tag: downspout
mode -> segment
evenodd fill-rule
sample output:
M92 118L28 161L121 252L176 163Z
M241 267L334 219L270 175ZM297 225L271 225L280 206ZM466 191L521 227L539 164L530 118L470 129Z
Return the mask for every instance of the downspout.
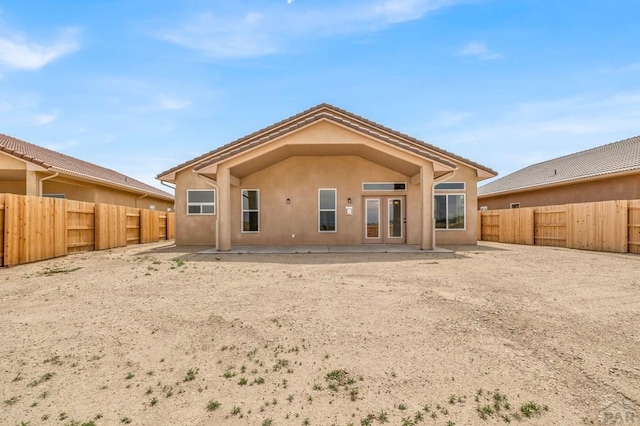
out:
M40 179L38 185L38 196L42 197L43 193L43 187L42 182L56 177L59 175L59 172L55 172L53 175L47 176Z
M145 193L145 194L141 196L136 198L135 203L135 207L138 208L138 200L139 200L148 196L148 193Z
M449 178L453 176L457 168L447 173L434 179L432 186L432 192L433 202L435 202L435 187L437 184L449 179ZM436 225L433 207L431 212L432 218L432 247L435 251L436 245Z
M216 250L219 250L219 222L218 205L217 200L219 192L219 187L217 183L214 179L208 177L200 174L194 171L199 178L201 178L214 187L216 191L216 203L215 226L215 246Z

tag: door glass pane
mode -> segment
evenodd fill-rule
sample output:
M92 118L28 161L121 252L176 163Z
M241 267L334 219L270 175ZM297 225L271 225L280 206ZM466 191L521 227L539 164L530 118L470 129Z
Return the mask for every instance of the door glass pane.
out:
M367 238L380 238L380 222L379 199L366 199L366 232Z
M393 237L398 238L402 237L402 203L400 199L389 199L389 208L388 212L389 226L388 230L389 234L389 237Z

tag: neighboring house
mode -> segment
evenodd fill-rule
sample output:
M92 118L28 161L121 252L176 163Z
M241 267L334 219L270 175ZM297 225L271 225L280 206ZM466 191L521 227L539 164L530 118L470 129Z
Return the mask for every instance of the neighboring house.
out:
M270 245L346 245L398 243L415 244L426 250L434 247L434 225L437 244L476 244L476 189L477 181L495 176L495 172L488 168L328 104L321 104L159 174L156 178L176 184L176 244L181 245L214 245L220 250L228 250L233 246Z
M532 165L482 186L478 190L478 203L481 209L502 209L614 200L640 199L640 136L624 140Z
M174 206L173 195L114 171L5 135L0 133L0 193L9 193L32 196L55 197L90 202L120 205L166 211Z

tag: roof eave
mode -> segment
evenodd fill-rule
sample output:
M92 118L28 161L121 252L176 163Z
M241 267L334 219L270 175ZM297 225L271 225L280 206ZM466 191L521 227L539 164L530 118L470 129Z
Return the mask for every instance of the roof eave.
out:
M562 186L567 185L598 180L604 177L609 178L635 174L640 173L640 169L636 168L632 169L612 172L607 172L589 176L563 180L545 184L540 184L520 187L502 191L498 191L482 194L478 194L478 198L485 198L489 197L507 195L520 192L537 190Z
M63 168L51 167L49 170L55 171L64 176L68 176L74 178L78 178L89 181L99 183L104 186L120 189L129 192L142 195L148 195L157 198L169 201L175 201L175 198L169 194L165 195L151 191L147 191L143 189L128 185L118 183L77 172L73 172Z

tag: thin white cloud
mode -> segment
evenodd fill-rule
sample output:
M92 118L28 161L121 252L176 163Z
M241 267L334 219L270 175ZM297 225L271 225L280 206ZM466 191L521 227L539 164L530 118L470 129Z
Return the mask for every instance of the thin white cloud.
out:
M485 43L474 41L468 44L458 51L458 55L463 56L472 56L487 60L500 59L501 55L492 51L487 47Z
M457 126L463 122L473 114L466 112L461 112L443 111L438 114L435 117L432 121L428 122L426 126L431 128L440 127L444 127Z
M258 57L285 51L289 46L305 39L375 31L388 26L422 18L432 11L457 4L469 2L473 0L379 0L371 1L363 0L344 2L301 3L295 7L288 7L294 0L283 3L274 3L253 7L253 3L238 3L242 8L227 13L209 10L193 15L177 25L162 25L170 29L154 32L155 37L173 44L204 53L207 57L226 58Z
M79 30L74 28L68 28L59 32L52 42L45 44L30 41L21 36L9 35L0 35L0 63L11 68L27 70L33 70L41 68L51 62L80 48L79 35Z
M58 115L54 113L40 113L42 114L37 114L33 116L33 120L34 124L39 125L44 125L52 123L58 119Z
M424 129L431 140L438 141L438 145L464 155L466 151L474 151L473 155L465 154L469 157L498 171L503 175L534 163L623 139L639 135L638 123L640 122L640 92L601 96L588 95L534 102L522 103L518 105L505 105L502 110L487 112L477 111L473 118L457 129L439 129L435 127Z
M181 100L174 98L168 96L164 94L159 94L157 101L158 101L157 108L163 110L177 110L186 108L191 105L191 101L185 100Z
M640 71L640 62L636 62L615 67L605 68L600 70L601 73L608 73L606 74L615 73L632 73Z
M262 56L268 54L275 53L278 49L273 38L265 28L260 14L255 12L248 12L239 18L231 19L208 12L204 12L179 27L156 35L161 39L183 47L203 52L212 57L245 57Z

